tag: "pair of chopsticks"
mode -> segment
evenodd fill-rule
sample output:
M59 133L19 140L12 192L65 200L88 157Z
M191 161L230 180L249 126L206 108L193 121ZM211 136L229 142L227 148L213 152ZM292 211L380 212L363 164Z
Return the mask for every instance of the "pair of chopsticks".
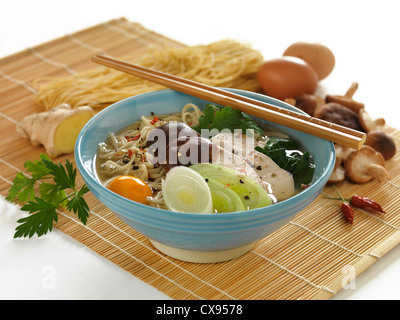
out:
M359 150L364 144L366 137L365 133L342 126L307 115L302 114L264 102L203 84L197 82L129 63L107 56L101 54L92 57L92 61L97 63L159 84L166 87L221 105L229 106L240 110L250 115L263 119L306 133L346 146Z

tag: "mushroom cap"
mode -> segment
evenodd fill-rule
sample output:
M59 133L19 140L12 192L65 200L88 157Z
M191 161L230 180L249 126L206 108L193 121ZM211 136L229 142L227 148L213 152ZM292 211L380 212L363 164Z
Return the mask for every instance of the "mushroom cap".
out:
M359 122L362 128L367 132L381 128L385 126L386 122L384 118L373 119L365 109L360 109L359 112Z
M314 95L307 94L303 94L295 99L295 106L310 115L313 115L318 103L317 97Z
M327 95L325 99L327 103L331 102L338 103L356 112L359 112L359 110L364 108L365 106L363 103L359 102L358 102L349 97L337 95Z
M358 119L358 114L352 110L337 103L331 102L327 103L315 112L314 117L327 121L340 125L359 131L363 131Z
M336 183L344 181L345 179L346 174L345 173L345 169L342 167L344 166L339 165L338 167L334 169L334 170L330 176L328 180L328 183Z
M348 156L353 150L352 148L335 143L334 147L335 149L335 163L334 170L335 170L344 163L345 160Z
M372 148L381 153L386 161L390 159L395 155L396 151L396 146L393 138L391 137L381 130L373 130L369 132L368 132L366 136L365 146L366 145L371 146Z
M379 181L389 180L389 175L385 168L385 160L381 153L378 152L371 147L366 145L364 145L360 150L354 151L347 157L344 163L344 166L348 179L356 183L365 183L375 178Z
M332 102L338 103L346 107L351 109L357 113L362 109L364 108L364 104L356 101L353 98L354 93L356 92L358 88L358 84L357 82L353 82L350 87L345 94L346 95L327 95L325 99L327 103Z

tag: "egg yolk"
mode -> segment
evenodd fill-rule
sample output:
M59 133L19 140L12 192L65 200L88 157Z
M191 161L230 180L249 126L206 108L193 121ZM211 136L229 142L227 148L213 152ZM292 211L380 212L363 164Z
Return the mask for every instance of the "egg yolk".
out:
M152 189L142 180L136 177L125 175L116 178L111 181L107 187L112 191L120 195L136 202L143 203L143 204L147 203L147 197L152 196Z

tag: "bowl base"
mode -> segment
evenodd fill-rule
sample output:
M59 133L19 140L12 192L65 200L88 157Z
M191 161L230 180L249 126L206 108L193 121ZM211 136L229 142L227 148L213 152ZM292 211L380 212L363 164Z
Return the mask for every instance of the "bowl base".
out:
M233 259L238 257L244 254L253 248L255 244L255 242L239 247L231 249L226 250L212 251L198 251L176 248L160 243L151 239L149 239L152 244L160 251L169 256L176 259L188 262L199 263L214 263L221 262Z

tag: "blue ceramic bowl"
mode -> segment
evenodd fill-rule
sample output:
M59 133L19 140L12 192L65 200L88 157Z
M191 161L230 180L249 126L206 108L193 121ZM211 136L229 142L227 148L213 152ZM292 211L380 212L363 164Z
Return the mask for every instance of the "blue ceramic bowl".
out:
M316 168L314 179L308 188L296 195L279 203L266 207L243 212L211 214L178 213L151 207L131 201L112 192L101 184L95 169L97 146L106 139L108 133L118 131L134 122L139 121L142 115L150 115L151 111L157 114L166 114L180 111L185 104L191 102L202 108L208 102L201 99L168 89L139 95L117 102L100 112L89 121L79 134L75 148L75 157L78 168L85 182L95 197L126 223L137 231L148 237L155 247L170 256L183 260L195 262L216 262L234 258L250 250L256 242L285 224L310 203L320 194L333 170L335 158L333 143L317 137L258 119L262 123L266 123L296 138L313 157ZM230 91L281 107L302 112L288 104L264 95L239 90L229 89Z

